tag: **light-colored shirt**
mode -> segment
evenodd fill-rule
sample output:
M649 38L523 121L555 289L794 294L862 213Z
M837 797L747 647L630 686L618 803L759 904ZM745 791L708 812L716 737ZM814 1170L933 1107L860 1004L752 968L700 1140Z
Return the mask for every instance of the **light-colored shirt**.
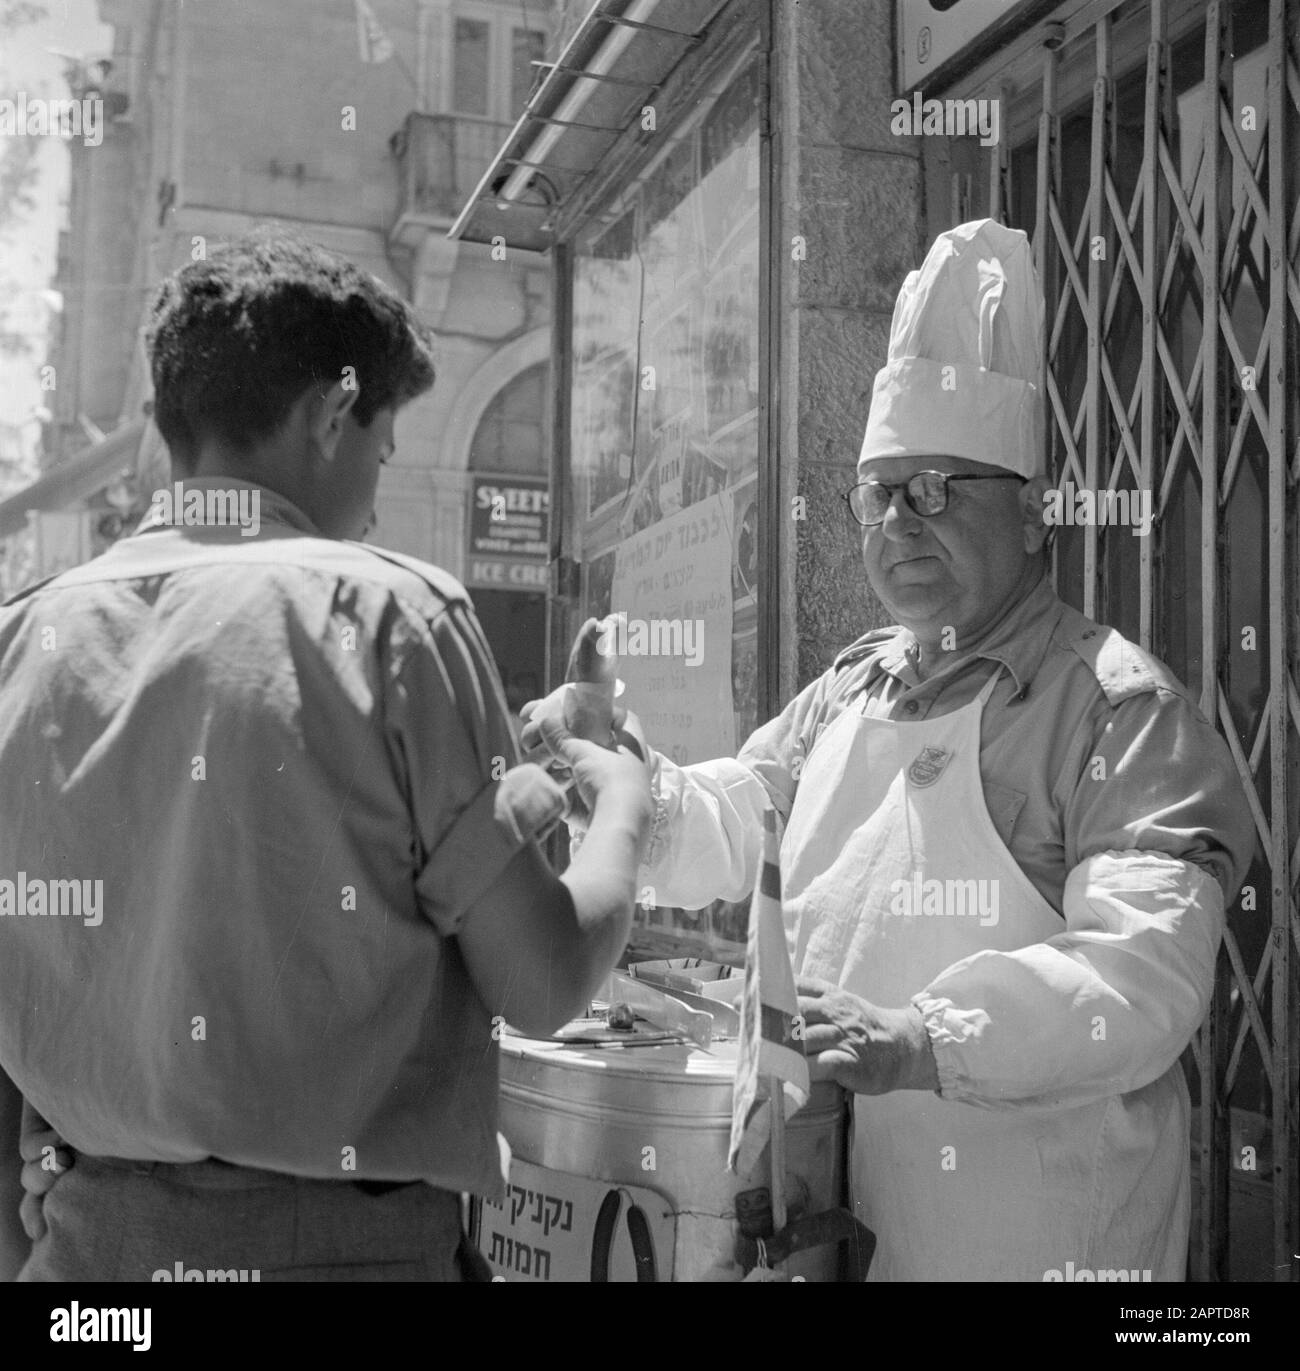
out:
M1225 903L1235 898L1254 848L1255 827L1229 750L1166 668L1113 630L1097 625L1059 600L1044 580L1007 612L973 653L955 660L923 682L914 669L915 638L902 627L869 632L746 742L737 757L681 767L655 754L655 829L637 884L659 905L695 908L717 898L740 900L752 889L759 858L764 806L788 818L804 761L824 727L845 709L902 722L947 713L971 702L994 671L1001 673L981 720L980 772L987 812L1014 860L1061 918L1061 933L1027 949L968 957L926 981L919 976L910 998L923 1014L937 1062L943 1097L994 1107L1072 1105L1142 1087L1176 1060L1208 1004ZM1078 1053L1075 1008L1084 1002L1102 1005L1123 1031L1089 1054ZM856 803L848 783L841 802Z
M496 672L463 588L438 568L321 536L302 512L270 490L260 493L260 529L250 538L237 527L149 526L91 563L17 597L0 611L0 1062L33 1106L77 1151L170 1163L208 1159L320 1178L422 1180L450 1189L500 1195L496 1037L500 1029L470 982L455 936L467 912L563 801L538 767L515 767L518 755ZM224 480L187 482L187 487L247 488Z

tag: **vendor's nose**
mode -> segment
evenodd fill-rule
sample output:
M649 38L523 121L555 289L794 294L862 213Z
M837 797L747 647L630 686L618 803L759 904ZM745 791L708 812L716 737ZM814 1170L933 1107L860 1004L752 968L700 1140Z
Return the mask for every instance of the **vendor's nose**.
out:
M900 487L893 491L890 505L880 526L886 537L896 541L913 536L920 531L921 518L906 501L905 488Z

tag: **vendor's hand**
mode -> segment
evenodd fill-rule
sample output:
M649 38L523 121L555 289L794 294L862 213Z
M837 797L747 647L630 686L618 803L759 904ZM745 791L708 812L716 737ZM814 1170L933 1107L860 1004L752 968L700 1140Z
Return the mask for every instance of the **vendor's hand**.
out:
M853 1093L875 1095L901 1089L939 1089L937 1067L921 1014L913 1005L895 1009L879 1007L853 994L816 979L800 977L798 982L799 1011L803 1021L803 1040L812 1080L832 1080Z
M526 760L542 765L562 785L568 787L569 807L564 819L571 829L583 830L589 824L590 812L579 787L574 786L572 769L564 754L548 743L543 734L543 723L554 724L553 739L573 739L565 719L565 693L568 685L562 685L544 699L529 701L521 707L520 716L524 724L520 741ZM621 747L631 751L639 750L649 773L652 754L637 716L616 703L613 710L613 738Z
M619 795L623 801L644 808L647 820L651 810L650 768L647 762L625 745L609 748L573 735L566 726L562 712L547 711L537 720L538 744L551 758L550 771L564 783L570 785L570 813L566 815L566 822L584 827L599 800L608 793ZM648 752L635 717L627 714L623 726L617 733L634 739L640 744L643 754ZM629 719L637 733L626 733Z
M544 698L525 702L519 712L524 725L519 741L529 760L544 761L545 754L537 756L537 748L545 746L542 740L540 730L541 721L547 717L554 717L567 727L565 712L566 696L571 683L565 682ZM612 708L612 722L615 735L623 728L629 712L615 701ZM636 736L640 741L644 741L638 722Z

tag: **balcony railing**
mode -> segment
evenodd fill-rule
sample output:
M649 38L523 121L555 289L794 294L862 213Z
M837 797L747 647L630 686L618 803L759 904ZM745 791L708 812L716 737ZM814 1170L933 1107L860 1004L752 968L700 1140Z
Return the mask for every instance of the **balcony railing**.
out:
M428 227L449 225L499 150L510 128L511 124L465 116L412 112L389 142L398 163L402 195L394 235L400 237L407 226L422 225Z

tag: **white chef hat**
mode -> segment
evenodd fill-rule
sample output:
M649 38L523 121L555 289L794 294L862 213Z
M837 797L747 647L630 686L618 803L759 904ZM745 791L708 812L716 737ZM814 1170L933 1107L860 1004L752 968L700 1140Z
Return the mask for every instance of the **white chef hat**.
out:
M1027 235L990 219L968 222L938 236L919 270L909 273L900 292L892 320L887 363L877 374L858 467L886 457L950 455L995 465L1029 478L1045 471L1045 424L1043 399L1039 385L1044 308Z

